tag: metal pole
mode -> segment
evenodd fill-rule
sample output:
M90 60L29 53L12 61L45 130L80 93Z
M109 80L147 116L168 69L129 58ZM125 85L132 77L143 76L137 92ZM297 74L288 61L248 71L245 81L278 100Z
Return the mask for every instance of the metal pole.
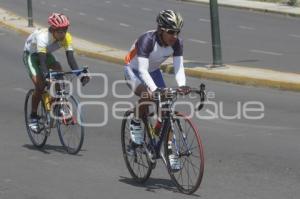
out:
M218 5L218 1L216 0L210 0L210 8L211 26L212 43L213 59L213 67L222 66L222 59L221 44L220 33L219 22Z
M28 15L28 25L29 27L33 27L33 22L32 7L32 0L27 0Z

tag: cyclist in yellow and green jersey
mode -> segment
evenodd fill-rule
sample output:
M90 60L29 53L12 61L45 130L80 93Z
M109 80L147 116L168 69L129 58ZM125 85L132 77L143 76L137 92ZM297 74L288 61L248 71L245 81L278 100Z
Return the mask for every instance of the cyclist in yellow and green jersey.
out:
M52 13L48 18L49 28L35 30L27 39L24 48L23 60L32 81L35 87L35 91L32 98L31 122L30 127L32 130L36 130L38 127L38 121L39 117L37 114L37 108L40 101L46 85L46 76L50 68L55 71L62 71L61 64L57 61L52 53L53 52L63 47L65 50L68 63L72 70L79 69L78 65L74 57L74 50L72 44L72 37L68 30L70 23L69 19L65 15L58 13ZM90 77L86 75L80 78L82 85L84 85L89 82Z

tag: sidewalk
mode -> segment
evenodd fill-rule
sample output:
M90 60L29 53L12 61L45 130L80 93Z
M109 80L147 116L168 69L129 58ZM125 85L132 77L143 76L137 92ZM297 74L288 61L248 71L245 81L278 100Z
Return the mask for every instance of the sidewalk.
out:
M185 61L185 68L186 74L193 77L209 79L247 85L271 87L285 90L300 91L300 74L288 73L256 68L251 68L240 66L226 65L226 67L210 69L194 61ZM99 59L119 64L122 66L124 63L124 58L127 52L122 50L99 44L94 43L80 38L73 37L74 46L77 53L85 56ZM10 29L18 32L24 35L28 35L35 29L41 27L35 23L35 28L31 28L27 27L28 22L27 19L21 17L0 8L0 25L4 26ZM161 69L168 73L172 73L173 69L168 60Z
M232 7L245 9L259 11L273 13L282 14L290 16L295 16L300 17L300 7L295 7L282 4L278 3L271 3L255 1L247 0L218 0L218 4L222 6ZM183 1L189 2L202 3L209 4L210 0L180 0Z

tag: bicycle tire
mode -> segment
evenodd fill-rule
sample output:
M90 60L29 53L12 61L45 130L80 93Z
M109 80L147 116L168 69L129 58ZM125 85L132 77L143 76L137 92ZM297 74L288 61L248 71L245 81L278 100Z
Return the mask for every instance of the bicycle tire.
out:
M29 124L31 110L31 106L29 104L33 103L32 102L32 97L34 90L35 89L31 89L27 92L25 100L24 107L25 124L28 135L33 145L38 148L42 148L45 144L47 140L48 136L48 134L45 129L38 132L35 132L30 129ZM42 100L41 100L38 107L38 114L41 118L39 121L47 120L49 116L46 112L42 102ZM42 124L45 126L45 123Z
M165 154L167 161L167 166L169 174L171 178L175 183L179 191L186 194L191 194L195 192L199 187L201 183L203 177L204 169L204 155L202 143L199 133L197 129L191 120L182 113L176 113L176 119L174 119L174 128L176 140L176 147L172 146L173 150L177 147L177 151L181 154L178 157L181 169L177 171L173 171L171 168L169 156L171 151L168 151L168 143L167 139L171 136L173 136L171 126L167 129L167 133L166 140L164 148ZM186 141L184 141L183 132L185 133L186 137ZM174 138L172 138L173 146L174 144ZM192 158L197 160L193 162ZM190 172L194 172L191 175ZM196 178L193 181L192 178ZM191 153L187 152L190 151ZM185 165L190 164L191 165Z
M84 122L82 116L80 112L78 112L78 102L75 97L71 95L68 100L68 102L72 104L72 108L66 107L64 107L68 105L66 103L58 106L60 106L60 108L67 108L72 111L71 118L69 118L73 121L66 123L66 121L64 117L60 118L62 119L57 119L57 129L59 137L59 139L61 143L67 152L74 155L78 153L80 151L83 144L85 132L85 129L83 125L80 125ZM77 143L73 142L71 143L72 139L75 142L76 136L78 139ZM60 111L59 110L55 110L56 114ZM80 118L80 120L78 120L78 119L78 114ZM80 127L78 128L75 127Z
M123 156L126 166L130 174L135 181L139 183L143 183L147 181L151 174L152 170L152 164L147 156L146 152L144 150L143 146L136 146L132 141L131 143L130 134L130 127L129 129L130 122L133 116L133 111L127 111L124 115L124 117L122 121L121 130L121 140ZM133 154L129 154L128 149L128 147L133 147Z

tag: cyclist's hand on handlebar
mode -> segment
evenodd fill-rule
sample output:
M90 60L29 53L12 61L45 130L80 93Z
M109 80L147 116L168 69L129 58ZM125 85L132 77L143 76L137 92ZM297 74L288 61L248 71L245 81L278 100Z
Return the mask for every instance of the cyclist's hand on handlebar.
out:
M191 92L191 88L188 86L180 86L178 89L179 94L184 95L186 95L190 93Z
M82 86L84 86L90 81L90 77L87 75L85 75L80 78L80 79Z
M161 93L162 89L160 88L158 88L154 91L150 91L150 89L148 89L148 93L150 98L150 100L158 100L160 95L161 95Z
M172 93L170 89L168 88L157 88L153 93L152 95L154 100L158 100L159 99L158 96L160 96L162 100L167 99L165 98L170 98L172 95Z
M82 75L80 79L82 86L85 86L90 80L91 79L89 75L88 74L89 72L87 68L85 68L84 73L83 71Z

